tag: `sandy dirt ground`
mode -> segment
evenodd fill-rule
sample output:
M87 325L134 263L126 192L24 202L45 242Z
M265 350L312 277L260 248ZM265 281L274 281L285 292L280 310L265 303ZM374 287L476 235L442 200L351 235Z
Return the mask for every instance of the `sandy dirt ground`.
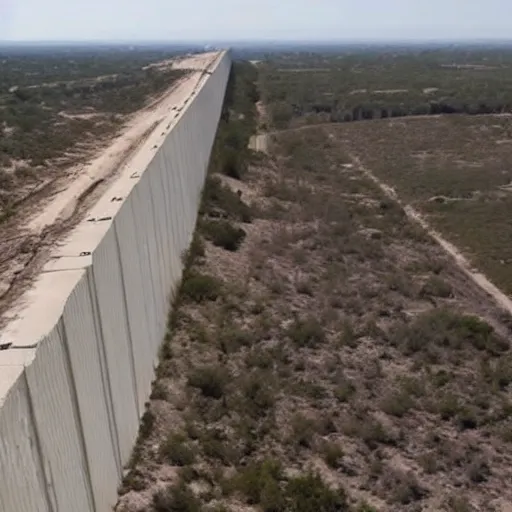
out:
M56 179L42 184L17 206L18 213L0 226L0 314L5 314L10 304L29 286L32 279L43 266L56 242L76 224L129 163L138 151L151 151L145 144L148 138L165 118L174 110L179 110L198 84L205 70L213 63L218 53L209 53L180 58L176 67L190 72L176 82L163 94L153 99L143 109L128 117L119 133L100 150L82 163L68 168Z
M493 299L499 307L512 314L512 300L497 287L482 273L475 269L458 248L443 237L438 232L434 230L423 216L415 209L409 205L403 204L394 189L381 181L366 167L361 163L360 159L352 155L351 157L359 170L360 170L375 183L376 183L387 196L400 204L409 218L422 226L430 235L455 261L457 265L467 276Z

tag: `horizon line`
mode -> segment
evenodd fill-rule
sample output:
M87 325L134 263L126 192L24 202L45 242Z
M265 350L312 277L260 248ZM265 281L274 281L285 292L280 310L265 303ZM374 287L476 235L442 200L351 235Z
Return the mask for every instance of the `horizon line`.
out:
M303 39L299 38L284 39L268 37L270 38L243 38L182 39L83 39L59 39L55 40L49 39L0 39L0 45L17 44L49 44L53 45L78 44L116 44L139 45L156 44L193 45L236 44L308 44L325 45L348 44L461 44L512 43L512 38L489 37L473 38L396 38L392 39L382 38L372 39L368 38L334 39L308 38Z

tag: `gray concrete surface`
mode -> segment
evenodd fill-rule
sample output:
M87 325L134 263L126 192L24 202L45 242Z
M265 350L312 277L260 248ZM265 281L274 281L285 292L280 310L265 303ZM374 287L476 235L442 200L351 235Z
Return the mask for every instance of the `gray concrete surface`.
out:
M218 123L231 64L228 53L222 53L196 57L197 66L209 67L179 109L167 112L144 145L123 168L116 180L92 208L86 218L53 251L50 259L33 285L12 308L8 325L1 334L0 342L11 345L0 353L0 511L5 512L109 512L116 503L117 487L130 457L153 378L159 347L165 334L167 315L182 273L182 255L191 241L196 220L199 200Z

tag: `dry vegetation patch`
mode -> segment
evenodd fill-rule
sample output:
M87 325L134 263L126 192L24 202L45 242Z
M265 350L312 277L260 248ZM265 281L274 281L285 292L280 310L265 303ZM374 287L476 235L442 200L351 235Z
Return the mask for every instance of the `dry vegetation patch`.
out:
M119 511L194 511L198 510L335 511L498 510L499 499L512 502L512 444L511 359L503 317L479 296L474 284L466 280L423 231L409 222L402 209L356 169L324 128L278 135L269 156L249 168L240 189L251 190L249 206L237 193L213 177L207 185L198 233L190 253L180 303L171 319L154 388L131 465L122 488ZM211 231L212 216L230 225L230 232L245 231L235 248L216 243Z
M384 120L333 127L332 134L342 144L382 181L394 188L400 197L426 215L431 224L468 255L475 265L482 269L494 283L508 293L512 293L512 257L510 213L512 206L510 187L512 180L512 146L499 142L509 139L512 128L511 119L506 116L446 116L435 118Z

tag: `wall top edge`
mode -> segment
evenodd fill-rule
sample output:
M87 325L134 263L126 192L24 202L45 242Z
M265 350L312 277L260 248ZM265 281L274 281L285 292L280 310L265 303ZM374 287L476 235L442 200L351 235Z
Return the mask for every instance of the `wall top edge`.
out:
M0 350L0 365L5 364L12 351L23 350L30 348L37 348L38 343L53 330L61 317L65 306L72 292L86 273L85 268L65 271L53 272L43 272L37 279L30 290L26 292L18 308L13 311L11 320L1 334L0 342L4 347L8 344L8 349Z
M24 370L24 365L12 365L10 366L0 366L0 412L2 407L15 383L18 381L23 374Z
M112 226L115 217L154 158L166 138L179 123L195 97L224 59L229 57L229 51L223 50L201 71L192 72L197 80L192 92L179 98L175 108L170 107L167 113L153 129L144 142L127 161L122 163L119 174L112 181L101 196L90 209L86 217L73 228L67 237L57 244L51 254L50 259L32 285L12 307L4 317L7 322L6 326L0 333L0 408L11 389L21 377L25 367L31 364L35 357L38 344L55 328L74 289L86 275L91 264L94 252Z

